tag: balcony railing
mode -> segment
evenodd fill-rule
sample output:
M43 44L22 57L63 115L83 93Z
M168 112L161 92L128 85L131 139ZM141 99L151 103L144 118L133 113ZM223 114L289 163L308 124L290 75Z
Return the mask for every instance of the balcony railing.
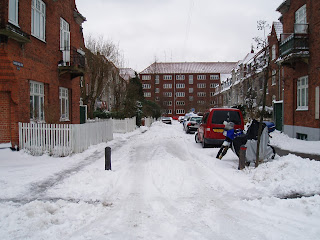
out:
M307 54L305 53L309 51L309 43L308 28L308 24L295 24L294 27L294 33L286 34L281 34L280 55L282 57L284 57L290 54L295 54L295 57L300 56L298 55L304 56Z
M79 76L83 76L84 75L85 65L85 57L83 52L73 47L71 48L71 49L68 47L61 49L62 55L62 60L60 61L59 62L58 66L60 75L67 73L70 73L72 76L72 78Z

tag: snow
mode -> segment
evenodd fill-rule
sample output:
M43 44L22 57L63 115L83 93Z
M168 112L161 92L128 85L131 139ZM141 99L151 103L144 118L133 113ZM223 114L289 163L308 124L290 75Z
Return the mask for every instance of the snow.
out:
M275 131L271 133L272 138L270 140L271 145L277 146L282 149L287 150L292 152L305 153L320 155L320 142L318 141L308 141L291 138L285 134L280 132L281 131Z
M235 154L229 150L222 160L215 159L218 148L202 148L200 144L195 143L193 134L186 134L178 122L174 121L170 126L157 121L149 128L143 127L127 134L115 134L112 141L94 146L82 153L63 158L56 158L48 156L33 157L23 151L13 152L9 149L0 149L0 235L2 240L21 239L173 239L291 239L319 239L320 209L320 162L312 161L291 154L283 157L276 156L273 161L263 163L257 168L251 166L241 171L237 170L238 160ZM272 143L279 146L285 141L295 150L308 143L297 139L290 139L278 132L273 132ZM112 150L112 171L104 171L104 150L108 145ZM318 144L309 142L308 147Z

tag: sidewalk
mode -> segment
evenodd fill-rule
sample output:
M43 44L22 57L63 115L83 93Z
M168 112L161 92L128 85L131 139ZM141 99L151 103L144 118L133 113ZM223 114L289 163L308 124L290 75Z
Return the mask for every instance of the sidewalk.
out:
M275 146L272 146L275 148L276 154L278 154L280 156L284 156L289 154L293 154L299 156L303 158L310 158L308 159L313 160L320 161L320 155L312 154L302 153L290 151L281 149Z

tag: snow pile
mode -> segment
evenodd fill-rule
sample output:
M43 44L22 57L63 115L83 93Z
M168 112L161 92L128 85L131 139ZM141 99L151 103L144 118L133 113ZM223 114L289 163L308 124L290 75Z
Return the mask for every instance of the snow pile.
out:
M272 146L277 146L282 149L294 152L304 153L315 154L320 155L320 142L318 141L308 141L291 138L285 134L280 132L281 131L275 131L271 133L272 138L270 138L270 142Z

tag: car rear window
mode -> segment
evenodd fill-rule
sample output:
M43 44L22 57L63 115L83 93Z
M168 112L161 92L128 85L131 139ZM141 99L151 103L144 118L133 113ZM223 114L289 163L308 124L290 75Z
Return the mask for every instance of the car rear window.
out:
M194 121L198 123L200 123L202 119L202 117L193 117L190 119L190 121Z
M235 123L237 125L241 125L241 120L240 115L238 111L221 111L217 110L219 111L214 111L212 117L212 123L215 124L223 124L224 121L231 122Z

